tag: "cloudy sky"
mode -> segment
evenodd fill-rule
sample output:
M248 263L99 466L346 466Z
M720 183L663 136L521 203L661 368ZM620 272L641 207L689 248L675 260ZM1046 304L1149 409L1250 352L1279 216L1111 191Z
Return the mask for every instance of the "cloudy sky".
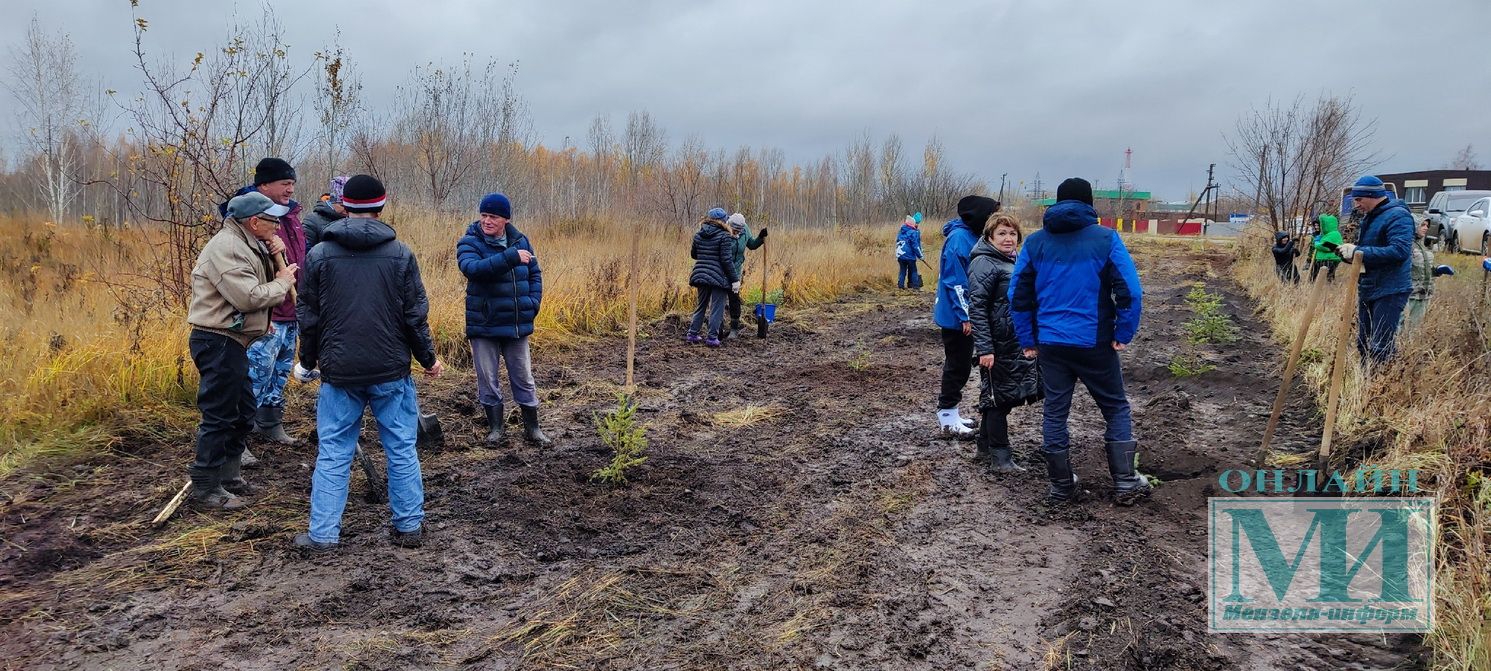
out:
M942 139L955 168L976 173L995 188L1004 172L1012 184L1081 175L1112 189L1128 147L1133 149L1132 183L1175 201L1203 185L1207 163L1216 162L1225 186L1231 172L1222 136L1251 105L1324 93L1353 95L1366 118L1375 119L1383 172L1440 167L1468 143L1491 165L1491 1L1431 0L1415 3L1254 0L1247 2L1014 0L917 2L691 1L270 0L288 30L292 56L303 59L330 42L336 27L365 82L365 98L376 108L419 62L455 62L463 52L520 64L517 86L529 105L538 140L557 147L568 137L581 146L591 118L606 114L618 128L631 110L649 110L675 143L696 132L712 147L775 146L794 160L809 160L842 148L867 131L878 139L895 132L914 154L931 135ZM65 30L77 45L82 67L122 93L135 91L128 0L6 0L0 45L17 46L33 13L48 30ZM250 21L258 16L258 2L140 0L140 15L150 20L149 49L186 57L219 44L235 11ZM0 95L0 118L11 118L15 104Z

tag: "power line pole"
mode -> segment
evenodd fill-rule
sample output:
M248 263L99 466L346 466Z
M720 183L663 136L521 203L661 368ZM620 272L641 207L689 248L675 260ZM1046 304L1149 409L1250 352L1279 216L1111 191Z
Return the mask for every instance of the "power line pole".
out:
M1004 194L1006 182L1007 173L1002 173L1001 178L1001 183L999 192L999 196L998 200L1002 203L1004 199Z

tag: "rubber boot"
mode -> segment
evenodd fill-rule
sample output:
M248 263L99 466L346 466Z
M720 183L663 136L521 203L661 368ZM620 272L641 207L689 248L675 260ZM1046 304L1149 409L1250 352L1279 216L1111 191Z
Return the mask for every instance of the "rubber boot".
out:
M220 487L220 468L210 469L202 469L194 466L189 470L192 486L186 502L192 509L206 512L227 511L235 511L246 507L248 503Z
M1115 493L1114 498L1116 504L1122 506L1130 506L1150 496L1152 489L1146 478L1138 473L1135 467L1135 458L1137 450L1137 440L1107 442L1106 448L1110 472L1114 480Z
M526 439L541 446L547 446L553 443L541 430L539 426L538 411L538 406L524 406L520 405L520 410L524 427L524 435Z
M285 432L282 425L283 407L261 406L256 413L256 430L264 439L282 444L291 445L295 444L296 440Z
M982 431L975 435L974 441L976 450L972 459L973 463L982 463L986 464L990 462L990 451L988 443Z
M944 437L949 437L961 440L973 440L977 432L965 424L959 416L956 408L938 410L938 418L940 429L940 434Z
M1075 502L1079 497L1080 491L1077 477L1071 468L1069 449L1052 450L1047 447L1042 453L1046 463L1049 485L1047 500L1053 503L1062 503Z
M241 460L241 455L230 456L219 471L220 486L230 493L241 497L252 495L256 492L255 488L242 478L241 469L242 465Z
M260 460L251 453L246 445L241 454L241 466L244 468L251 468L256 467L260 464Z
M1012 460L1012 450L1009 445L993 445L989 451L990 456L989 471L996 473L1014 473L1027 471Z
M505 444L506 440L504 405L500 403L492 405L483 405L489 431L485 439L486 446L493 447Z

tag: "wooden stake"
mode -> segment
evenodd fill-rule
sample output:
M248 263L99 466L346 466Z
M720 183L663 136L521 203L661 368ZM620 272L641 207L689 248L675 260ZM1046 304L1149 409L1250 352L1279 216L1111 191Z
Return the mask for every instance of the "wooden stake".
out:
M1358 277L1362 269L1361 255L1357 252L1351 262L1352 270L1345 275L1348 282L1346 308L1337 330L1338 341L1336 347L1329 388L1325 421L1322 439L1317 460L1319 467L1323 469L1327 466L1332 446L1333 434L1346 364L1346 354L1353 324L1357 321L1359 310L1357 303L1358 285Z
M156 517L150 522L154 526L159 526L165 523L175 513L185 500L190 490L192 484L189 478L187 481Z
M639 255L640 243L640 226L633 224L628 275L629 292L628 337L625 390L627 395L631 396L635 390L634 377L634 364L636 344L637 324L638 283L637 274L637 259Z
M274 255L275 268L276 272L282 270L289 265L287 259L283 251ZM293 280L289 291L292 303L298 303L298 298L296 284Z
M1304 344L1314 319L1327 283L1318 273L1314 280L1306 303L1304 307L1305 312L1295 334L1284 371L1281 386L1276 396L1264 434L1256 462L1259 467L1264 467L1273 435L1277 427L1296 369Z

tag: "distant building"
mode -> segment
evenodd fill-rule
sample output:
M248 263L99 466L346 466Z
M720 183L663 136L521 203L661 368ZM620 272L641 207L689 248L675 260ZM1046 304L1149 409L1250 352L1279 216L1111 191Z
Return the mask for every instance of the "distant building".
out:
M1115 190L1093 190L1094 206L1100 217L1136 217L1149 211L1151 195L1149 191ZM1055 198L1047 198L1037 201L1037 204L1044 208L1055 204Z
M1385 182L1394 184L1401 199L1415 212L1423 211L1432 197L1441 191L1470 190L1491 190L1491 170L1428 170L1424 171L1384 174L1380 174L1376 176Z

